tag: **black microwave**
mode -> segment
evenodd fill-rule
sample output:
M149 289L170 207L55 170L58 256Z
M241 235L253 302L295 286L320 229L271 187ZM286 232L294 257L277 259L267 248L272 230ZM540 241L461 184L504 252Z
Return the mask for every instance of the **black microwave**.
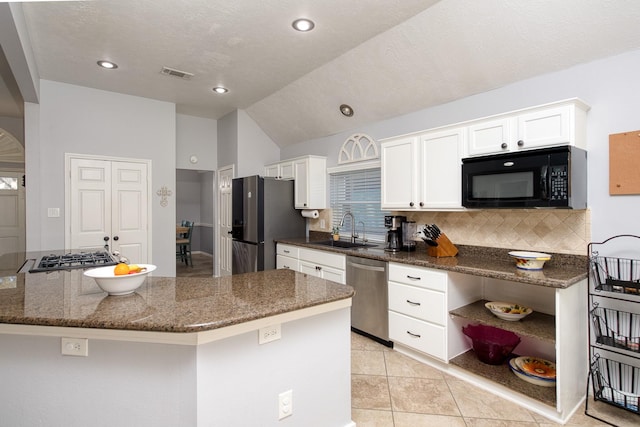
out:
M469 208L554 208L587 209L587 160L586 151L572 146L557 147L462 159L462 206Z

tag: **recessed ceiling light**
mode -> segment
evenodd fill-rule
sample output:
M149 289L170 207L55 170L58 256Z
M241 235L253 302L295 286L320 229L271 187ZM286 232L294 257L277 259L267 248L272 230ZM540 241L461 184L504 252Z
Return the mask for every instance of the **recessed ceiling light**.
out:
M118 65L112 62L104 60L99 60L101 61L97 61L97 64L102 67L108 69L117 69L118 67Z
M305 18L295 20L292 24L292 26L295 30L303 32L311 31L314 27L315 26L314 22L310 20Z
M220 86L217 86L212 89L215 93L219 94L223 94L228 92L228 89L224 87Z
M345 116L348 117L352 117L354 113L352 107L346 104L342 104L339 108L341 113Z

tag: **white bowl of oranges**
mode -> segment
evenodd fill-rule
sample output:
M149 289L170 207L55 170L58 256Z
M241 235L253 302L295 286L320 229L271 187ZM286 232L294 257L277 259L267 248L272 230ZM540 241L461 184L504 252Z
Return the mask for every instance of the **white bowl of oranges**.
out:
M142 285L147 275L156 269L156 265L146 264L130 264L120 263L115 266L107 266L88 270L84 272L85 276L93 278L101 289L111 295L126 295L132 293Z

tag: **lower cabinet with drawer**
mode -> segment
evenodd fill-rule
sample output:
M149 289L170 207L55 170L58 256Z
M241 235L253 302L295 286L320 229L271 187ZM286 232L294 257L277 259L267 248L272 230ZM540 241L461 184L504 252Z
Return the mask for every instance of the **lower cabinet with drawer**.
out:
M332 253L320 250L315 250L284 244L278 243L276 251L276 269L286 268L312 275L343 284L346 284L346 259L344 255Z
M389 262L389 325L390 339L396 343L400 343L419 351L445 361L447 360L447 302L446 298L447 282L447 272L414 267Z

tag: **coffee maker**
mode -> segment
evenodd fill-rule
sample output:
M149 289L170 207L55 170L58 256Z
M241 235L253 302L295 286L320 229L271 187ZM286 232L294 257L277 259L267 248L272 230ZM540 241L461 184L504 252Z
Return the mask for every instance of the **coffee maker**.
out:
M388 229L386 238L386 242L385 251L395 252L403 250L403 246L402 223L407 220L405 216L396 216L390 215L385 217L384 225Z

